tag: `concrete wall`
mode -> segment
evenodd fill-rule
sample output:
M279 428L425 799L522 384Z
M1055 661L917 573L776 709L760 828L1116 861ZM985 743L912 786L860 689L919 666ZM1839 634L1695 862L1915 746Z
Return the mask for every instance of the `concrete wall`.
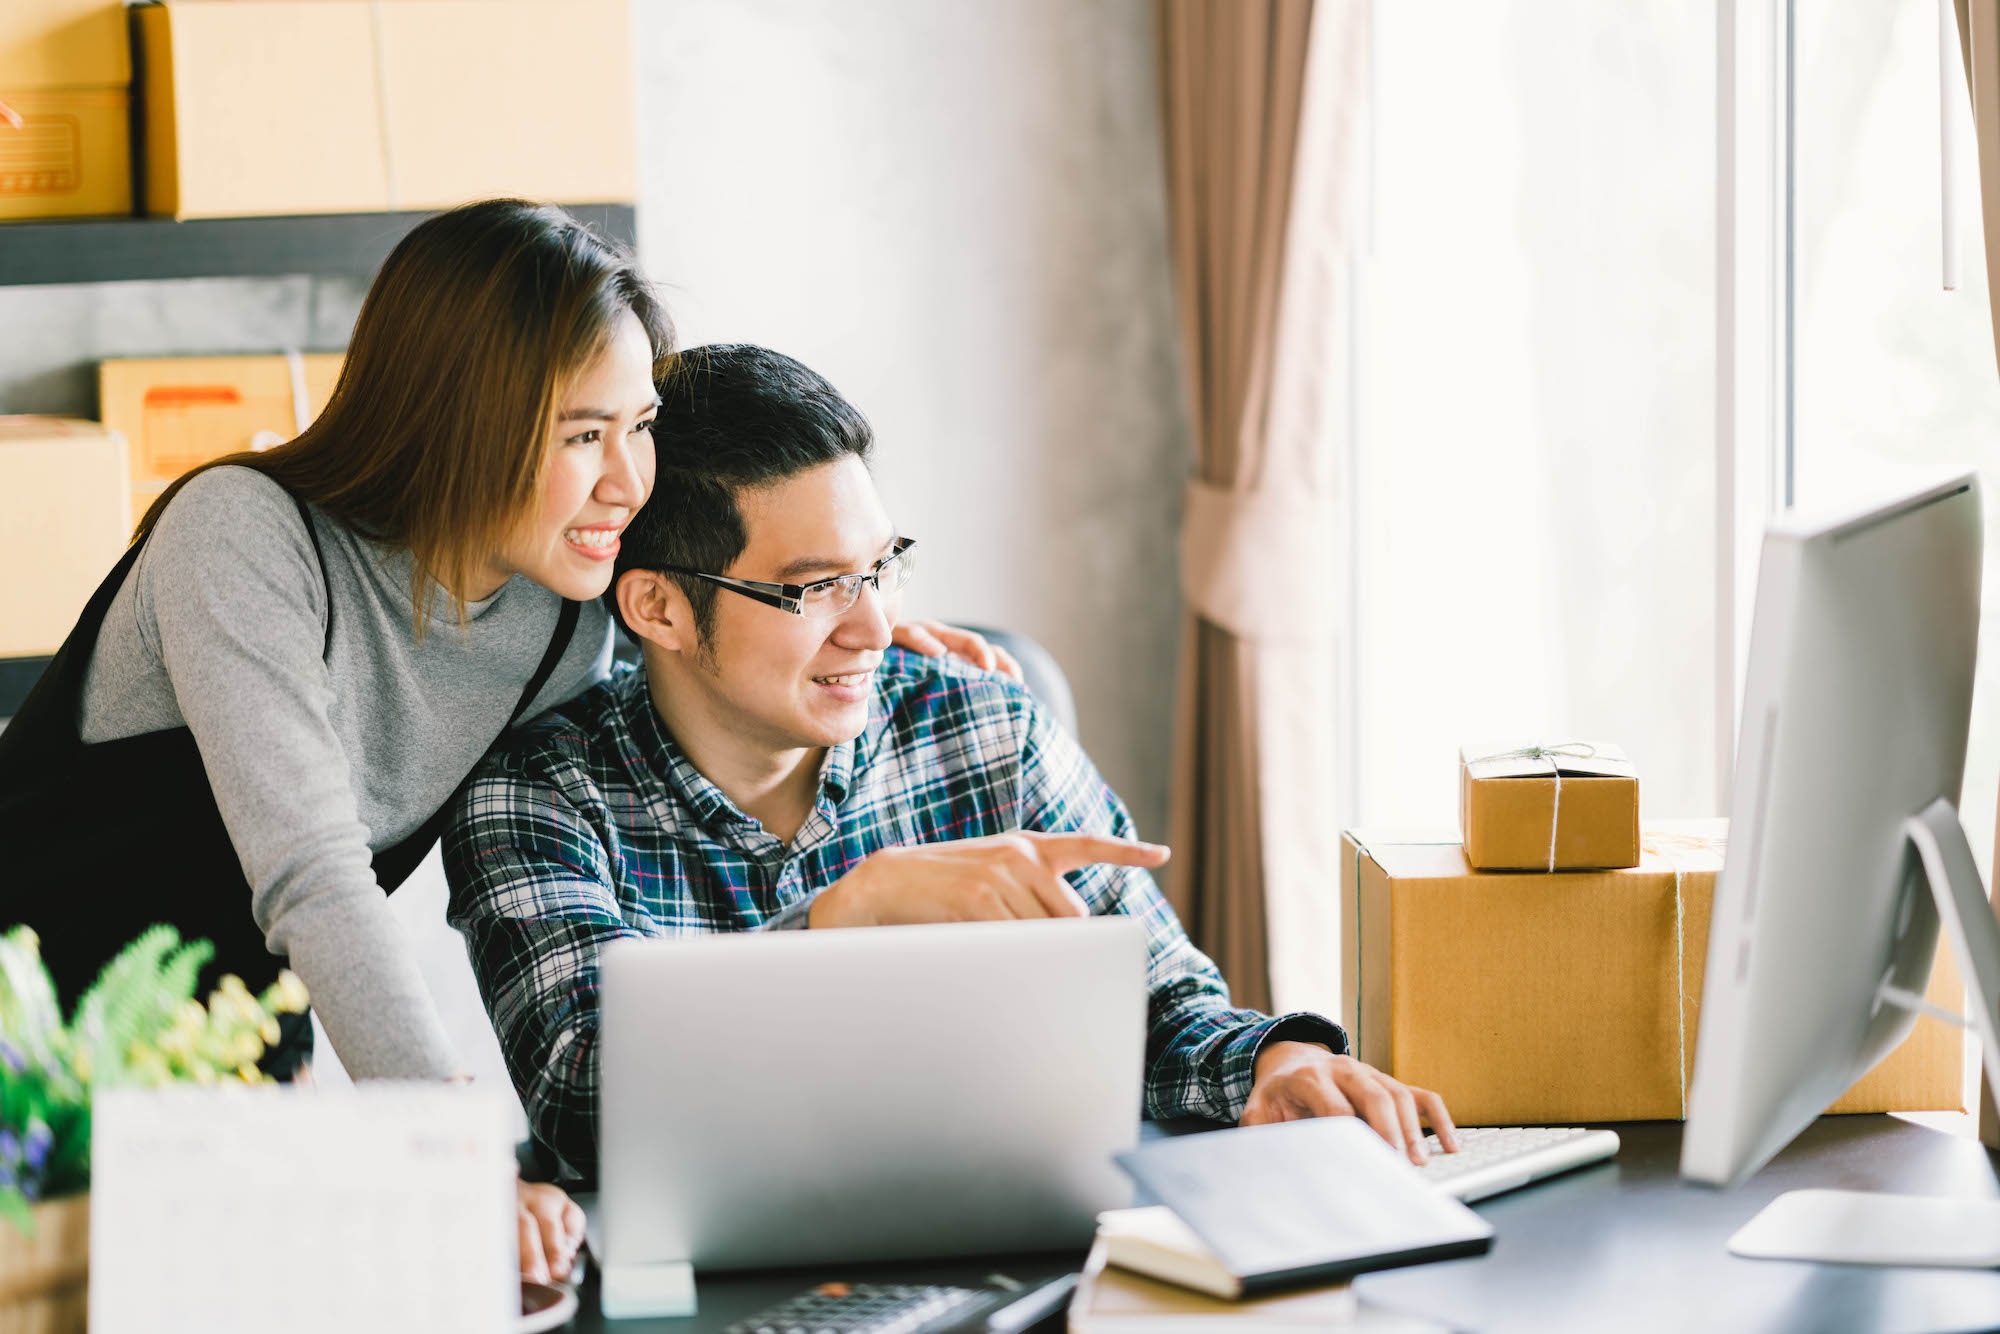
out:
M644 253L672 291L686 340L763 342L815 366L869 416L879 432L877 472L895 518L922 546L913 611L1023 629L1048 645L1074 678L1084 741L1146 830L1162 835L1176 617L1175 531L1188 448L1167 263L1151 8L1147 0L1011 0L1004 4L937 4L929 0L683 0L640 6Z

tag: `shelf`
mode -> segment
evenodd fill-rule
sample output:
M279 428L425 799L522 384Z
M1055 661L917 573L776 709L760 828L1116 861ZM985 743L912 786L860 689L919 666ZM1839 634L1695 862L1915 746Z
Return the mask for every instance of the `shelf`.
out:
M25 699L44 670L53 659L46 657L0 658L0 722L10 718Z
M398 212L180 221L138 218L0 224L0 286L85 283L210 277L371 276L400 239L431 212ZM636 211L630 204L563 205L582 221L628 246L636 245Z

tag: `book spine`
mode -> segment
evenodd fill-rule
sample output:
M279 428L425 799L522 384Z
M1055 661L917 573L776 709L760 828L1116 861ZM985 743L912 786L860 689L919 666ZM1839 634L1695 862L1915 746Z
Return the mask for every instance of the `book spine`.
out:
M1491 1236L1484 1236L1397 1252L1345 1258L1331 1262L1241 1276L1243 1298L1258 1297L1289 1290L1346 1280L1363 1273L1484 1254L1491 1248Z

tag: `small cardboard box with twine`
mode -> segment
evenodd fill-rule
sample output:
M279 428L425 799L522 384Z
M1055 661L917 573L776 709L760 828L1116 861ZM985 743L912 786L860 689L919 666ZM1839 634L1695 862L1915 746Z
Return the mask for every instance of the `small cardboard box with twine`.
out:
M1456 842L1380 839L1349 831L1342 847L1343 1014L1357 1057L1411 1084L1439 1092L1459 1124L1542 1124L1683 1118L1693 1068L1713 897L1723 860L1726 820L1696 820L1650 824L1638 867L1584 872L1497 874L1476 871ZM1962 1047L1957 1029L1922 1021L1901 1046L1827 1110L1839 1113L1962 1108ZM1957 1012L1962 984L1945 951L1940 953L1927 994L1933 1003Z
M1599 743L1568 742L1555 744L1489 743L1461 748L1460 821L1466 858L1474 869L1547 871L1635 867L1640 863L1639 786L1635 768L1618 747Z

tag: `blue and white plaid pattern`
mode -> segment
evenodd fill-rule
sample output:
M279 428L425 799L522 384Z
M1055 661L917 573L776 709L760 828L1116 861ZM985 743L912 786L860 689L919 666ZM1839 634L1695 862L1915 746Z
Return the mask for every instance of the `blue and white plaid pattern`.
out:
M610 939L802 927L813 896L880 849L1028 830L1133 835L1131 819L1072 737L1040 711L1020 685L964 665L890 649L876 674L870 717L861 737L828 750L815 809L788 847L766 832L697 771L664 730L639 671L625 670L564 708L505 738L460 793L443 843L452 923L466 935L477 980L535 1136L575 1176L594 1176L599 951ZM1234 1121L1248 1097L1256 1054L1274 1036L1321 1042L1344 1053L1345 1035L1318 1015L1269 1016L1233 1007L1213 962L1195 948L1147 873L1100 864L1070 874L1069 881L1094 913L1123 912L1148 924L1150 1017L1143 1105L1149 1115Z

